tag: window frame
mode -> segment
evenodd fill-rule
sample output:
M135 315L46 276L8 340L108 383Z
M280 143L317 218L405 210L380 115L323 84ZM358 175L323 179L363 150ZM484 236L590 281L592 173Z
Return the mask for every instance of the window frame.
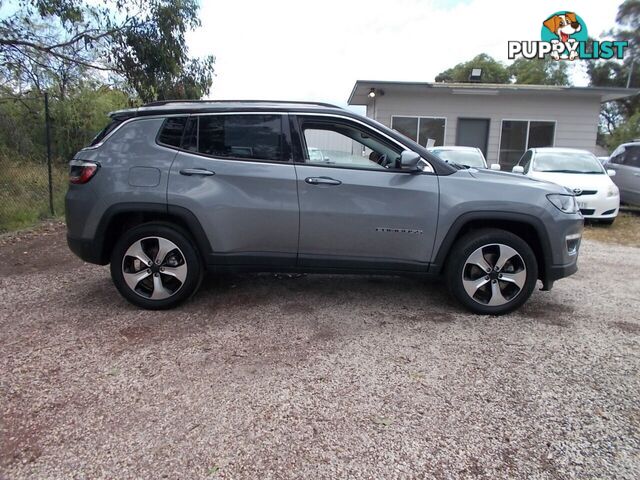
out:
M430 148L420 144L419 140L420 126L420 119L422 118L436 120L444 120L444 125L442 145L434 145L434 147L439 146L446 146L447 122L447 117L440 116L420 115L403 115L400 114L396 115L391 115L391 122L390 128L401 134L403 133L393 128L393 122L394 118L414 118L418 119L417 125L416 136L416 140L410 139L424 148Z
M303 125L304 121L316 123L339 124L344 124L358 130L364 130L372 137L393 149L397 149L401 152L404 150L409 150L407 146L402 144L394 139L366 125L344 116L329 114L296 112L290 115L292 127L294 130L293 135L298 137L299 143L299 156L294 159L294 164L308 166L324 168L335 168L339 169L385 173L408 173L415 174L417 171L394 168L378 168L354 167L349 165L312 163L308 161L308 151L304 134L304 129ZM435 173L419 171L420 173L431 174ZM434 166L427 162L432 170ZM301 157L302 161L296 159Z
M502 118L500 124L500 132L498 142L498 151L497 160L498 164L502 164L500 162L502 148L501 147L503 131L504 122L526 122L527 124L525 144L523 155L531 148L543 148L541 147L529 147L530 131L530 126L531 122L540 122L553 123L554 126L553 139L552 145L549 147L555 147L557 131L557 120L543 119L529 119L507 118ZM515 165L519 165L519 161L515 164Z
M185 133L187 132L188 120L184 127L182 140L180 148L176 148L171 146L161 145L194 155L209 159L218 160L226 160L242 162L267 163L279 165L292 163L291 149L291 137L288 122L288 112L260 111L235 111L231 112L202 112L188 114L189 118L194 118L197 120L196 133L196 150L188 149L185 143ZM251 115L260 115L264 116L271 115L280 117L281 133L283 140L281 155L281 160L277 160L253 158L226 156L216 156L200 152L197 150L199 143L199 131L200 117L207 116L221 116L224 115L242 115L246 116Z
M172 115L164 117L164 119L156 135L155 142L157 145L174 150L178 150L182 148L187 127L190 118L190 114L185 114L183 115ZM159 140L167 122L171 119L175 119L176 118L185 118L185 124L182 130L181 138L178 146L173 145L165 143Z

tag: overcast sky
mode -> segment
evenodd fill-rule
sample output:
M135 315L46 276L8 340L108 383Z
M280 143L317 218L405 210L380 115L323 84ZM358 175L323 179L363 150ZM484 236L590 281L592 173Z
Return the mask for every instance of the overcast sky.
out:
M494 0L322 0L311 1L297 0L201 0L202 27L188 36L189 53L196 56L211 54L216 56L216 75L210 97L216 99L278 99L326 101L344 106L356 79L433 82L435 75L449 67L483 52L507 62L507 40L539 40L542 21L556 11L566 9L574 11L586 22L590 35L598 37L613 26L620 0L546 1L511 2ZM584 76L577 71L573 81L580 86L586 84Z

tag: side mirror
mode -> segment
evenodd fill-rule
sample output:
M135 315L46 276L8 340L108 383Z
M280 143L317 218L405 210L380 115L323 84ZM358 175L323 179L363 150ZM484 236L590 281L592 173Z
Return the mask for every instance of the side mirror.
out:
M524 174L524 168L521 166L515 166L512 168L512 172L515 173Z
M616 175L616 170L611 169L607 169L606 171L608 176L612 177Z
M501 166L498 164L494 164L496 163L490 165L490 167L491 170L499 171L501 170Z
M400 161L400 166L404 169L417 170L417 165L421 158L419 154L415 152L409 150L405 150L401 152Z

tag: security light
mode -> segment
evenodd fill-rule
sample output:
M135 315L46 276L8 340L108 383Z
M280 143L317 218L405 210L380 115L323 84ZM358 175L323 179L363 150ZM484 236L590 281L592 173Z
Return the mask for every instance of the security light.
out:
M367 95L371 98L375 98L376 95L375 88L371 88L369 94Z
M482 69L480 68L473 68L469 77L469 81L472 82L479 82L481 79L482 73Z

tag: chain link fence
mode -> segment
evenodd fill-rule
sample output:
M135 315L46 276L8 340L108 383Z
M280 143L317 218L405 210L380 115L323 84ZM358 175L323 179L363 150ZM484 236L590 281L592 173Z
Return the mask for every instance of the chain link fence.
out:
M0 100L0 234L30 226L43 219L64 215L64 197L67 187L67 160L57 156L52 144L51 130L54 126L48 111L48 97L22 98L5 97Z

